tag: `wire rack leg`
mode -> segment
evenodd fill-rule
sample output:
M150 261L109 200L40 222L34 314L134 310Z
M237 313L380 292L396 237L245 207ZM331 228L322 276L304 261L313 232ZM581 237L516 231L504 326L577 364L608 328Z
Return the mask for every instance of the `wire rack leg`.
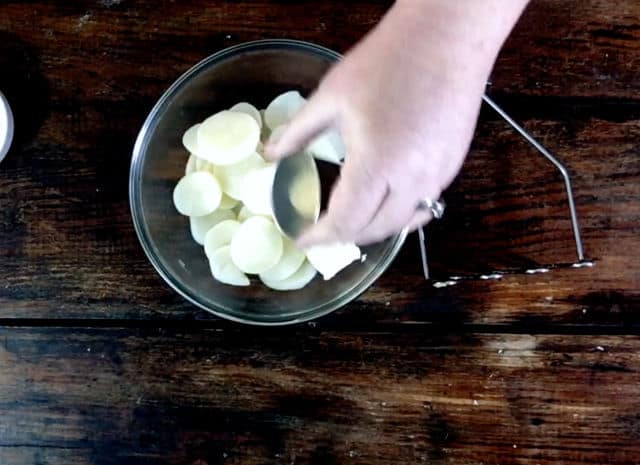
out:
M483 97L483 101L487 104L533 147L556 167L563 179L567 196L573 233L578 261L574 266L578 266L588 264L585 260L583 245L572 186L571 177L565 165L555 156L550 152L527 131L510 116L493 100L486 94ZM423 272L426 280L430 279L425 232L423 227L418 228L419 242Z
M421 257L423 271L425 279L428 280L430 279L430 275L429 270L427 253L426 246L426 242L424 228L422 225L418 229L419 242Z
M579 262L584 261L584 253L577 213L570 175L565 165L542 145L535 138L513 119L499 106L489 97L485 94L482 99L540 153L548 159L557 169L560 173L564 181L569 207L574 238L576 250Z

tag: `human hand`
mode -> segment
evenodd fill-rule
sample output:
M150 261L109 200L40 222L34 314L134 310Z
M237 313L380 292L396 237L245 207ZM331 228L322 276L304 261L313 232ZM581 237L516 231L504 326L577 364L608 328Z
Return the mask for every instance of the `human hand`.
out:
M422 198L437 199L458 173L468 150L475 126L487 77L506 33L499 35L498 30L505 22L494 20L492 31L475 34L467 31L474 19L456 7L463 3L469 8L480 2L451 2L436 0L406 1L396 3L381 23L337 65L326 76L315 93L276 140L270 141L266 151L271 158L286 156L306 146L315 136L329 128L337 128L344 139L347 153L340 177L332 190L327 213L297 241L303 246L340 241L366 244L379 241L407 227L411 230L431 220L431 212L415 209ZM461 39L455 34L464 29L469 35Z

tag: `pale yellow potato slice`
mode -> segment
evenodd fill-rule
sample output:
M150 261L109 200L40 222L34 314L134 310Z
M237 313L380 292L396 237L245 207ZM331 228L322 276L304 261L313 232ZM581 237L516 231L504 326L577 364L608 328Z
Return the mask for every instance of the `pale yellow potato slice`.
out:
M259 274L264 272L275 266L279 261L282 255L283 249L282 237L274 223L268 219L261 216L254 216L249 218L242 223L233 237L231 244L231 256L233 261L239 269L246 273L255 274Z
M230 210L218 209L211 214L199 217L190 217L190 228L193 239L200 245L204 245L205 236L209 230L222 221L235 219L235 214Z
M207 171L212 172L213 166L211 163L201 158L197 157L196 156L195 167L195 171Z
M210 229L204 237L204 246L206 257L211 257L215 251L221 247L230 245L233 237L239 229L240 224L237 220L229 219L220 222Z
M253 118L258 124L261 129L263 125L262 115L259 110L254 106L247 102L241 102L229 108L229 111L238 112L247 114Z
M243 205L241 209L239 211L237 217L238 222L242 222L249 218L253 216L262 216L272 221L273 221L273 216L271 215L257 215L250 211L247 207Z
M204 216L214 212L220 204L222 196L222 191L218 182L212 173L201 171L203 172L195 172L185 176L177 184L173 192L173 200L176 208L182 215L195 217Z
M361 252L358 246L353 243L337 243L333 244L312 246L306 250L306 254L309 261L318 272L322 274L324 280L328 280L335 276L340 271L356 260L360 259Z
M237 219L239 222L243 222L250 217L255 215L247 208L244 204L238 213Z
M223 192L229 196L236 199L241 199L243 190L245 176L250 172L268 165L266 163L260 155L255 152L244 160L236 164L225 166L215 166L214 172L221 185Z
M224 210L229 210L233 209L237 204L238 206L239 201L231 197L224 193L223 193L219 209Z
M343 140L337 130L332 129L322 134L312 141L306 149L314 158L328 162L333 164L340 165L345 156L346 151Z
M244 113L224 110L206 119L197 130L197 141L199 156L214 164L225 166L237 163L254 153L260 139L260 128L254 118Z
M288 278L280 281L274 281L267 279L263 279L262 275L260 276L263 283L268 287L274 290L281 291L290 291L302 289L311 282L317 273L316 269L307 261L304 261L298 270Z
M216 280L222 283L237 286L249 286L250 282L247 276L235 265L231 259L230 250L230 246L224 246L217 249L211 256L209 261L211 273Z
M265 110L264 117L264 121L269 128L274 129L279 126L288 123L294 114L306 103L306 99L304 99L298 91L289 91L277 96L268 106Z
M187 162L187 163L185 167L185 175L187 175L197 171L196 166L197 157L195 155L191 154L190 155Z
M196 124L188 129L183 135L182 139L182 143L185 148L192 154L198 156L199 152L198 144L197 139L197 135L200 124Z
M264 167L254 170L250 172L244 177L240 199L249 210L255 214L272 216L271 192L276 168L275 164L270 164Z
M299 269L306 257L304 252L296 247L295 242L283 236L283 250L281 259L276 265L265 272L260 274L260 278L264 281L271 282L284 280L290 277Z

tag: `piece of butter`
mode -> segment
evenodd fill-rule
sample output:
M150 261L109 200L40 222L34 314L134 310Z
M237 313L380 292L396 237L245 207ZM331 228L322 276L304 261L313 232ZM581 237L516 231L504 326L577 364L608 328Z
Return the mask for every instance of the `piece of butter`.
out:
M318 272L323 276L324 280L328 280L332 278L339 272L355 261L361 258L361 251L359 247L353 243L337 243L333 244L312 246L306 250L307 257L309 261Z

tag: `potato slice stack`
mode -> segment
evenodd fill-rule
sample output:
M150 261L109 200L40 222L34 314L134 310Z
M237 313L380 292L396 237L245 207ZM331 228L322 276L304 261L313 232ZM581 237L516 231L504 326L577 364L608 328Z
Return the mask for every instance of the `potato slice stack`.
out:
M271 289L282 291L302 289L315 277L318 270L327 280L361 256L359 248L352 244L339 244L303 251L297 248L294 242L282 235L273 218L271 207L271 190L275 172L275 164L267 162L263 155L263 145L273 131L279 131L304 104L305 100L296 90L277 96L265 110L260 111L248 102L241 102L227 110L221 111L188 129L181 140L190 154L185 169L185 175L177 184L173 193L173 201L179 213L189 217L191 233L194 240L203 246L213 277L221 283L238 286L248 286L250 282L248 275L258 275L261 281ZM307 149L314 157L340 165L344 155L344 148L338 132L328 132L315 139Z

